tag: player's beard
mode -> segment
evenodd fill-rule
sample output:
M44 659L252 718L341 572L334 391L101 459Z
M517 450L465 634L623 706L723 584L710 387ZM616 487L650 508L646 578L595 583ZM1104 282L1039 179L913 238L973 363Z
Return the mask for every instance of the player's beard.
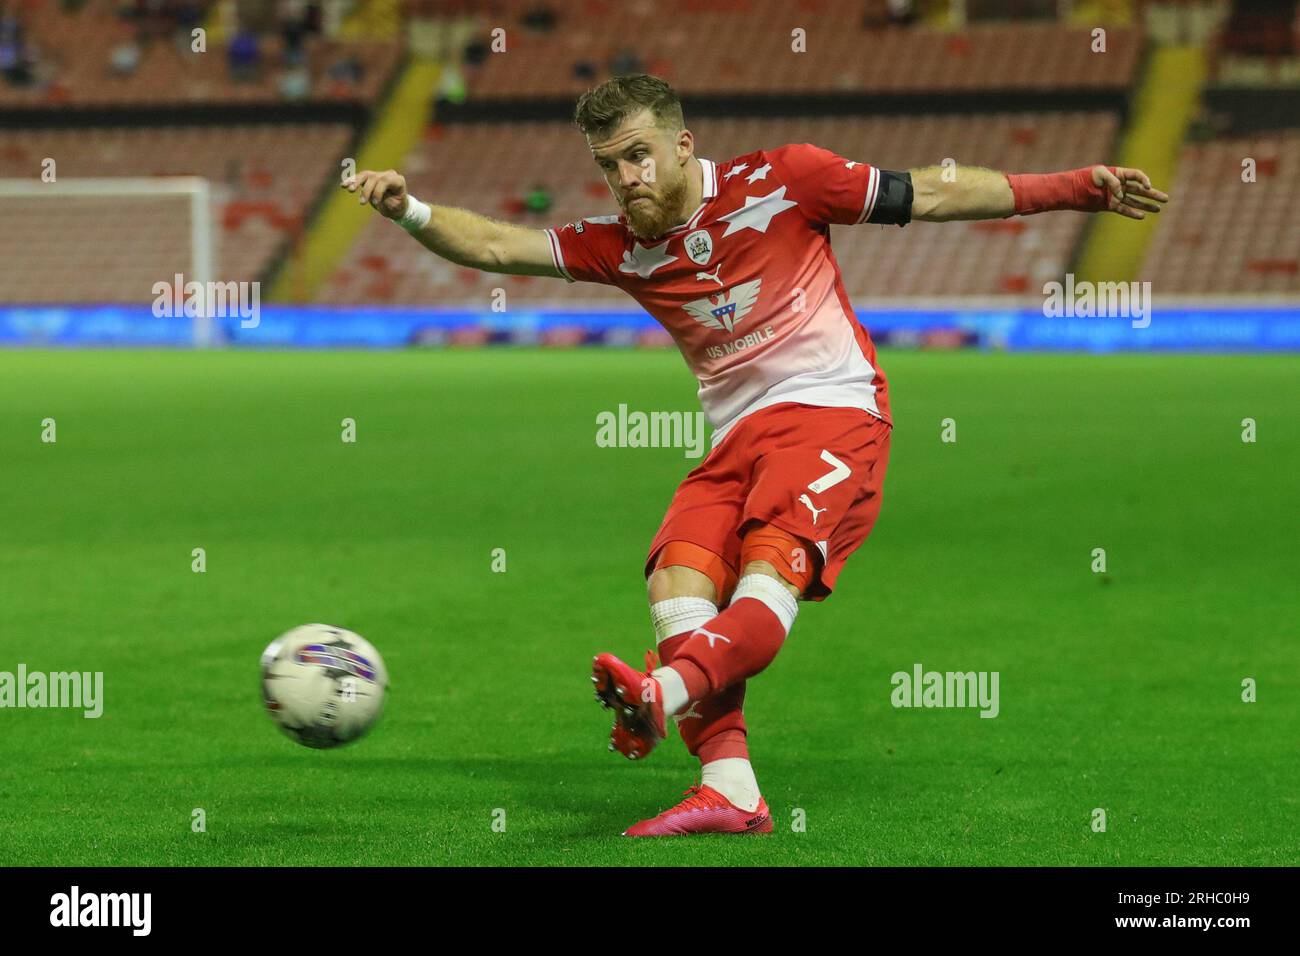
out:
M679 168L677 177L670 182L660 179L660 190L650 197L650 203L624 202L623 209L629 226L636 236L643 239L655 239L679 223L685 212L682 208L687 190L687 181L684 169Z

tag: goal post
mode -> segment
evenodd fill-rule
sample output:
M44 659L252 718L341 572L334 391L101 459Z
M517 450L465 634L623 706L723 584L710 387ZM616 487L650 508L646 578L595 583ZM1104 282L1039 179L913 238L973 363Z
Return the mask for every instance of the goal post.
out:
M177 273L207 289L216 278L217 258L209 181L201 176L76 178L46 182L39 179L0 179L0 263L0 303L61 305L152 302L155 283L172 283ZM191 325L195 347L210 347L217 339L214 317L199 309Z

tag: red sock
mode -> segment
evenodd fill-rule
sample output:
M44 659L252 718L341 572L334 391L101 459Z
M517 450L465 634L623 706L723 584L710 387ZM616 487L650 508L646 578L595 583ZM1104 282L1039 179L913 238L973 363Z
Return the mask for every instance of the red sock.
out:
M786 626L767 604L755 598L742 597L704 625L691 633L683 643L675 647L671 667L681 675L690 701L707 700L730 686L759 673L772 662L787 636Z
M749 730L745 726L745 682L742 680L707 700L693 700L683 713L677 715L677 731L690 754L703 764L727 757L741 757L749 761ZM659 663L669 665L693 631L684 631L659 642Z
M685 714L678 715L678 730L690 753L698 758L703 765L729 756L748 759L747 730L742 711L746 682L739 681L708 700L694 704Z
M700 759L702 764L728 757L748 758L747 731L743 716L743 705L746 686L744 681L739 681L712 698L693 701L685 713L677 715L677 726L679 733L689 752ZM661 662L664 666L673 663L677 652L694 631L687 631L666 639L658 647Z
M677 651L693 632L693 629L669 637L658 643L657 650L661 665L668 665L673 659Z

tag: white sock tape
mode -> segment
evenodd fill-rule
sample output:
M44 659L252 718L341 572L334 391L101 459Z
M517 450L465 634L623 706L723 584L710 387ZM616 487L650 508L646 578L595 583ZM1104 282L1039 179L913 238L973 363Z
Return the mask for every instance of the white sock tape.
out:
M699 597L677 597L654 603L650 607L651 616L657 643L661 643L668 638L702 626L718 614L718 608L711 600Z
M777 616L788 636L798 611L798 602L782 583L767 575L753 573L742 576L732 597L732 603L742 598L751 598L761 601Z

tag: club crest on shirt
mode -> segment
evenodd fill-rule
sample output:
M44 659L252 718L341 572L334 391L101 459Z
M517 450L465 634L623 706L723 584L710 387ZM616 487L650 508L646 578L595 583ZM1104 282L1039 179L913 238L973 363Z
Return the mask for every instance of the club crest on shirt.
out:
M753 308L757 300L761 283L761 278L739 284L723 292L686 303L683 307L695 320L706 327L731 332L735 327Z
M684 242L684 248L689 258L698 265L706 265L712 256L713 244L711 236L706 229L699 229L686 236Z

